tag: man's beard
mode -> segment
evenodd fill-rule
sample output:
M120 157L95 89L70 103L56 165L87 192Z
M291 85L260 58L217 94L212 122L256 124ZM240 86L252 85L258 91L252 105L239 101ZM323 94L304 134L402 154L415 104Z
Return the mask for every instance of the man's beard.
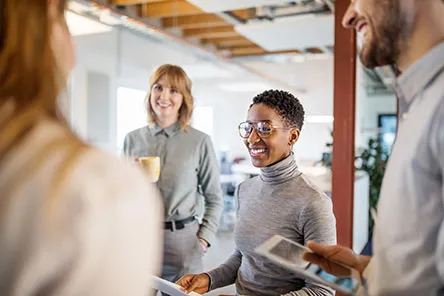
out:
M397 63L402 50L405 50L405 44L404 40L409 37L411 31L411 27L405 19L405 17L401 12L399 1L395 0L389 0L383 4L381 3L379 8L375 9L379 11L377 15L373 20L372 26L371 39L364 43L363 47L360 53L360 57L361 61L365 67L370 68L387 65L393 65Z

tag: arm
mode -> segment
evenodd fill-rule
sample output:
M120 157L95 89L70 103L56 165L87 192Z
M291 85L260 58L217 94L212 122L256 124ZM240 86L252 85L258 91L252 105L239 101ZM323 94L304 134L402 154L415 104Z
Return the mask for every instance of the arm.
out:
M203 239L210 244L214 241L215 236L223 209L223 203L220 185L220 176L219 169L216 157L210 138L206 136L201 144L200 151L200 166L198 174L199 185L201 185L202 190L205 200L205 208L203 217L203 221L198 233L199 238Z
M229 285L235 283L237 277L238 271L241 265L242 261L242 253L237 248L234 252L226 262L222 264L217 268L207 273L210 279L210 290L212 290ZM239 193L241 185L240 183L235 192L236 208L236 213L238 216L240 206L239 199Z
M435 114L432 126L432 130L430 134L431 144L430 144L433 161L437 164L439 168L437 172L431 172L435 175L430 178L436 178L440 183L440 188L439 197L444 204L444 98L442 98L439 106ZM444 220L441 220L437 235L435 259L436 269L440 276L441 282L444 286ZM434 164L430 167L436 167Z
M131 139L129 134L127 134L124 139L123 150L123 155L128 157L132 156L131 153L132 144Z
M357 270L362 274L369 263L371 258L370 256L364 256L355 254L352 249L338 245L334 245L336 240L335 237L329 242L328 240L316 238L313 232L310 231L311 234L306 237L307 243L307 247L309 247L313 253L305 253L303 257L307 261L320 266L324 270L329 273L338 276L349 276L350 274L349 270L344 268L340 265L338 263L352 267ZM331 220L333 227L335 224L334 216ZM315 223L320 219L314 219L311 224ZM307 294L310 295L324 295L322 294ZM319 215L313 215L319 217ZM299 295L305 295L304 293ZM331 293L327 295L331 295Z
M325 197L318 197L318 196L304 208L300 215L299 220L302 224L302 228L305 242L312 240L322 244L329 245L336 244L336 223L332 208L332 204L330 199ZM334 291L332 289L322 285L311 283L310 281L306 281L306 285L303 289L286 294L286 296L325 296L334 295Z
M242 255L240 251L236 249L234 253L230 256L228 260L215 269L207 273L210 278L210 290L212 290L229 285L235 283L237 276L238 271L240 267L242 259Z

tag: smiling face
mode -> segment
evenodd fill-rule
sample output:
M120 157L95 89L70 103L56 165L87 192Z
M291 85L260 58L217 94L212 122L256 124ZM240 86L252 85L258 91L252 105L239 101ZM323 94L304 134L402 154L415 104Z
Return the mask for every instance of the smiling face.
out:
M253 123L262 122L269 122L273 127L277 127L270 136L263 138L260 137L254 128L248 138L244 138L244 142L249 152L252 163L255 167L266 167L278 162L290 155L292 147L299 137L299 130L295 128L289 128L285 121L274 109L263 104L255 104L248 110L247 122Z
M361 41L360 58L365 67L371 68L379 66L396 64L399 58L401 51L405 49L405 40L412 34L415 15L412 0L353 0L343 18L343 26L347 28L354 28L358 33L358 37Z
M151 91L150 100L151 107L154 112L156 116L159 120L172 119L178 120L179 115L179 111L182 105L183 101L183 95L175 88L170 85L165 77L161 76L157 82L153 84Z

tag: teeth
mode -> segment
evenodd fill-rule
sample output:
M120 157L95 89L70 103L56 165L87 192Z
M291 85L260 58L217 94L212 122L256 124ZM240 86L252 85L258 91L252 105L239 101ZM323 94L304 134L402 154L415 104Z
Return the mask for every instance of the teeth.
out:
M161 107L168 107L171 105L169 104L165 104L159 103L157 104Z
M265 149L251 149L251 152L254 154L258 154L263 153L267 150Z

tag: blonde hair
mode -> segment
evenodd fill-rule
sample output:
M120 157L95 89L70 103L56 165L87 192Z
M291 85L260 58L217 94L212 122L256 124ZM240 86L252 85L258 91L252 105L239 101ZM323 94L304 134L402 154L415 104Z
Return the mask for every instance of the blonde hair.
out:
M25 140L30 133L43 120L49 120L58 124L66 130L66 134L61 140L71 152L68 157L72 158L86 145L73 134L58 108L57 99L59 94L65 86L65 79L52 47L52 30L54 21L50 15L50 1L44 0L0 0L0 109L3 118L0 122L0 170L6 156ZM34 163L29 163L20 170L23 174L17 174L13 178L9 188L2 188L1 196L7 198L5 193L24 183L25 179L43 165L52 147L46 146L36 153L41 156L41 161ZM58 188L71 165L64 165L72 162L67 158L65 163L59 169L57 173L57 180L53 182L54 188ZM58 0L57 5L58 16L63 21L67 0Z
M183 98L183 103L179 110L179 123L182 132L188 128L192 115L194 103L194 99L191 92L192 83L184 70L179 66L168 64L164 64L155 70L155 71L150 77L150 86L145 99L147 108L148 117L148 121L151 125L156 122L156 116L150 102L151 92L154 85L163 77L167 80L168 84L182 94Z

